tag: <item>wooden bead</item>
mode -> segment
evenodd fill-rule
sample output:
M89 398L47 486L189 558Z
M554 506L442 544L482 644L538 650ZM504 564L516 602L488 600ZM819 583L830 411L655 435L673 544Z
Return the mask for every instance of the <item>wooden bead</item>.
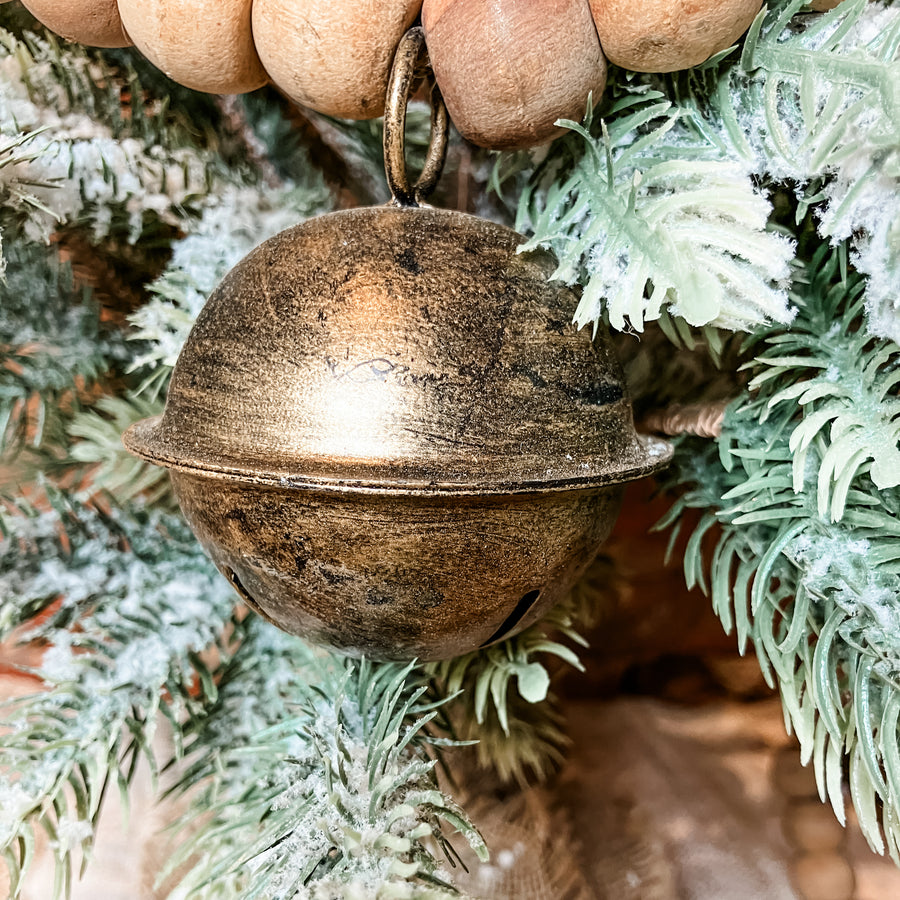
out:
M251 30L251 0L118 0L119 9L125 29L140 51L155 65L176 82L198 91L227 94L252 91L266 83L267 78L254 48Z
M23 5L47 28L66 39L87 45L107 48L129 46L131 42L123 27L115 0L23 0Z
M422 18L432 66L454 124L464 137L483 147L500 150L535 146L561 133L554 121L563 117L579 121L584 117L589 91L598 102L606 82L606 64L586 0L542 0L526 3L515 0L424 0Z
M795 848L811 853L836 851L844 842L846 833L844 828L835 817L831 806L822 804L817 798L788 808L785 820L785 830L787 838Z
M745 33L762 6L761 0L589 0L603 50L610 62L627 69L642 72L671 72L698 65L716 53L730 46Z
M852 869L846 860L836 854L830 853L818 853L802 857L794 864L792 876L794 882L804 900L853 900L855 878Z
M421 0L358 0L352 3L333 0L253 0L253 35L260 58L273 83L295 102L324 114L353 119L376 118L384 113L386 89L395 50L402 36L415 20L421 7Z

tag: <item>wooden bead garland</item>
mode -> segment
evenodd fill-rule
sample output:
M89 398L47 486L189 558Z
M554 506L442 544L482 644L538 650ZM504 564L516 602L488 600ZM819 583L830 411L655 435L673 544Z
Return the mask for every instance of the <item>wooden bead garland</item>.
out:
M24 5L48 28L70 40L101 47L136 46L173 80L195 90L217 93L240 93L254 90L270 80L289 98L318 112L356 120L382 115L390 64L401 37L421 12L433 67L453 119L461 134L478 145L497 150L534 146L553 138L560 130L553 124L559 118L581 119L589 93L598 101L606 80L606 61L639 72L669 72L697 65L740 39L762 7L762 0L456 0L294 0L23 0ZM810 10L834 9L842 0L809 0Z
M642 72L672 72L700 64L714 54L730 46L744 34L762 7L762 0L589 0L601 44L608 59L621 67Z
M254 39L261 59L274 84L296 102L324 114L353 119L369 119L383 115L388 77L396 48L402 36L418 16L422 0L365 0L353 3L340 3L329 0L254 0L252 22Z
M424 0L422 16L432 67L453 121L462 135L476 144L498 150L535 146L562 132L554 123L562 117L581 121L589 92L598 102L606 82L606 64L586 0L543 0L537 3L523 3L517 0Z
M256 53L251 31L251 0L118 0L119 11L125 28L134 43L149 60L175 81L194 90L227 94L252 91L266 83L267 76Z
M23 5L41 22L52 31L67 39L91 46L110 48L129 46L131 42L123 27L116 0L23 0Z

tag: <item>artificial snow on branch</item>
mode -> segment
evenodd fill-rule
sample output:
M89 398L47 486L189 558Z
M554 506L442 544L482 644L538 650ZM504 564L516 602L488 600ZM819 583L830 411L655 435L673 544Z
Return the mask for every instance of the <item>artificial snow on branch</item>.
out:
M482 860L487 858L485 846L468 817L440 790L434 772L436 759L427 748L454 743L435 736L430 730L446 701L430 698L427 682L413 665L356 663L311 649L299 639L282 634L255 617L242 624L240 646L221 674L218 697L203 716L187 726L186 766L172 792L190 794L192 804L180 824L182 847L170 860L169 871L186 862L192 865L181 886L193 897L342 898L372 897L443 898L453 895L452 868L457 862L451 838L458 831Z
M175 721L197 704L195 684L215 695L212 677L199 654L221 638L233 608L229 589L179 519L139 512L132 516L80 506L54 491L50 510L24 509L2 515L0 530L9 537L0 542L0 641L20 629L19 639L48 643L36 675L46 684L45 690L6 709L0 741L0 850L11 875L12 897L17 895L34 854L36 830L45 831L55 849L58 895L68 892L76 851L88 853L108 785L127 790L139 757L146 756L155 767L151 743L159 712Z
M766 225L772 211L768 190L777 183L791 184L800 196L798 217L814 204L821 236L835 243L850 238L854 265L867 274L866 305L871 329L878 335L900 339L900 177L900 6L849 0L827 14L801 13L803 0L776 3L762 11L747 36L741 53L723 53L704 65L672 76L634 75L605 98L598 110L601 122L569 123L585 143L583 150L570 140L568 153L554 153L535 170L519 201L519 225L533 234L527 247L550 246L560 259L559 276L586 285L577 320L582 325L606 315L613 327L640 329L667 309L692 325L712 324L741 331L791 318L786 290L793 247L789 239Z
M556 276L570 282L583 279L584 291L575 318L579 325L598 322L605 314L613 328L643 330L645 321L658 319L666 308L692 325L712 325L745 330L770 320L789 321L786 287L794 243L783 235L766 230L771 204L754 184L741 161L722 158L712 147L687 154L673 145L672 131L678 124L678 113L661 93L646 87L627 90L619 101L600 111L607 116L596 139L587 127L567 123L587 144L586 150L567 178L552 183L545 191L525 190L521 196L517 226L533 233L523 250L549 246L560 260Z
M871 331L896 341L900 338L900 99L900 5L848 0L827 14L798 16L803 0L775 4L768 16L760 16L748 35L739 62L705 75L720 80L715 89L707 79L703 91L682 93L701 130L718 134L716 140L727 154L749 160L755 175L794 184L802 197L797 216L802 217L808 205L817 205L819 234L833 243L850 240L852 262L867 275L866 304Z
M676 479L686 490L663 525L673 524L686 507L706 510L687 546L684 563L687 582L707 590L727 631L735 629L742 652L751 640L768 679L781 690L787 720L800 739L804 761L813 760L822 797L828 797L843 822L842 760L849 758L851 795L866 837L873 848L900 860L900 736L898 732L900 656L900 404L895 391L900 378L900 348L865 331L860 276L842 276L841 253L822 246L798 275L793 297L799 312L791 330L774 329L749 339L756 358L749 364L752 391L730 406L717 444L685 445L677 456ZM704 554L704 540L715 535L714 548Z

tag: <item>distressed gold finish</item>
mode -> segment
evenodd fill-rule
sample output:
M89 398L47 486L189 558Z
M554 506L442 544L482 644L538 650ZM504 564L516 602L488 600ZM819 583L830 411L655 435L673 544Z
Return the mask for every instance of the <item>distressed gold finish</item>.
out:
M509 229L459 213L423 208L382 208L335 212L286 231L258 247L225 278L200 315L175 368L164 416L136 424L124 437L130 450L170 469L186 516L210 555L251 605L281 627L343 650L383 658L445 658L476 648L530 624L559 599L588 565L615 519L622 483L659 468L670 457L666 444L636 435L619 367L603 334L593 341L571 324L577 298L571 290L548 280L554 264L545 256L516 254L521 238Z
M430 171L411 189L388 152L389 168L406 193L391 206L331 213L281 233L251 252L222 282L200 314L175 367L164 414L131 427L123 437L129 451L169 469L183 512L209 554L249 605L280 627L348 653L386 659L451 657L497 641L529 625L561 598L590 563L615 520L624 482L650 473L669 462L669 444L636 434L618 363L604 333L594 340L571 325L578 298L569 288L549 280L555 264L546 254L517 254L522 237L507 228L461 213L415 206L434 180Z

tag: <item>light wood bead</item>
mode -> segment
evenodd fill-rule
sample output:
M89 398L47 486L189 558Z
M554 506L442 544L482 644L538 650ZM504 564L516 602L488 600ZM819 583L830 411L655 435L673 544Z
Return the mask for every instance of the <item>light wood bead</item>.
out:
M815 11L828 11L838 6L844 0L813 0L809 4L810 8Z
M324 114L351 119L368 119L384 114L386 89L396 47L405 32L415 20L421 7L421 0L357 0L343 3L338 0L253 0L253 35L260 58L273 83L294 102Z
M125 29L139 50L155 65L176 82L194 90L212 93L231 94L251 91L265 84L267 79L254 47L251 29L251 0L118 0L119 10Z
M846 836L845 829L837 820L830 805L823 804L816 798L789 808L785 820L785 830L787 838L794 847L809 853L836 851L844 843Z
M839 855L831 853L818 853L801 857L793 866L793 881L804 900L852 900L855 881L853 871L848 862Z
M123 27L115 0L23 0L24 7L50 30L66 39L87 45L108 48L129 46L131 42Z
M589 0L603 50L610 62L627 69L642 72L671 72L698 65L716 53L730 46L745 33L762 6L761 0Z
M431 63L451 117L460 133L475 144L497 150L527 147L543 143L562 132L554 123L561 118L582 120L590 91L596 104L606 83L606 64L586 0L539 0L527 3L516 0L424 0L422 17Z

